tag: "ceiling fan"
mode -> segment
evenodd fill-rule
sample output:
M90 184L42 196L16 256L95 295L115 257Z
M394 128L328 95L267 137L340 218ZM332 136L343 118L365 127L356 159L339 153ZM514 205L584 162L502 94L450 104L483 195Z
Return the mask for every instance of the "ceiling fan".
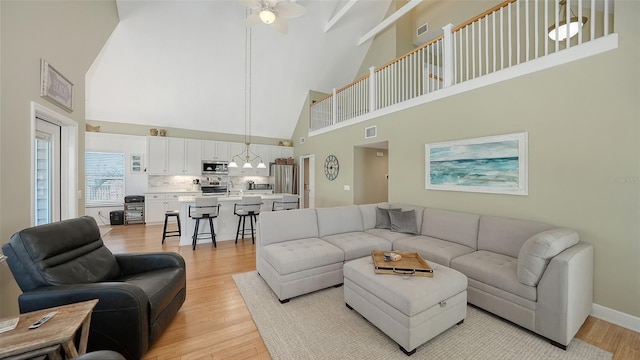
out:
M287 19L298 17L304 14L306 9L302 6L292 1L264 0L240 0L245 6L258 11L246 18L246 26L252 26L262 22L269 25L275 30L283 34L288 34L288 28L286 20Z

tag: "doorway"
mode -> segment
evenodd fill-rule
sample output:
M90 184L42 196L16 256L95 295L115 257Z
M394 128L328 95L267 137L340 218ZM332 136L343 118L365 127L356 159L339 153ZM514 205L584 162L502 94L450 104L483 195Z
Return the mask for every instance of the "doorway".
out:
M354 147L354 204L368 204L384 202L388 202L388 141L375 143Z
M34 148L35 158L35 190L35 201L34 205L35 215L35 225L40 225L58 221L60 220L61 196L60 182L61 174L61 127L36 116L35 150Z
M300 189L300 208L315 208L315 182L314 173L315 155L304 155L299 158L299 184L298 189Z
M77 217L78 201L80 194L77 190L78 186L78 124L69 118L35 102L31 102L31 212L31 224L35 225Z

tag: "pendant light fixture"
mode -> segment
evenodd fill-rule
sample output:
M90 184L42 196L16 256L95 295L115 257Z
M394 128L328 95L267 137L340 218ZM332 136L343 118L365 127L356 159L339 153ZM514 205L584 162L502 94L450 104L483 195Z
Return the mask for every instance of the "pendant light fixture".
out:
M574 14L573 10L569 9L571 16L567 25L567 9L566 0L562 0L558 3L561 7L562 16L557 28L555 24L551 25L548 29L548 35L551 40L556 41L561 41L565 40L574 36L578 33L580 28L588 21L588 18L584 16L580 19Z
M246 40L245 57L245 143L243 151L231 157L231 161L228 165L229 168L238 168L238 162L243 162L242 168L247 169L253 168L252 162L259 161L257 168L262 169L267 169L261 157L253 152L250 147L251 143L251 27L245 27ZM251 11L247 9L247 16Z

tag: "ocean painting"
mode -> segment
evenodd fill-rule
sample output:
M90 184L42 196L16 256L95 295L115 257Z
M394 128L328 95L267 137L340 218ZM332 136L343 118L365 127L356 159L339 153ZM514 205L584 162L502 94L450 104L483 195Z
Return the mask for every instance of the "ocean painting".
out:
M526 176L526 145L527 133L512 134L425 145L426 165L426 189L498 193L527 195Z

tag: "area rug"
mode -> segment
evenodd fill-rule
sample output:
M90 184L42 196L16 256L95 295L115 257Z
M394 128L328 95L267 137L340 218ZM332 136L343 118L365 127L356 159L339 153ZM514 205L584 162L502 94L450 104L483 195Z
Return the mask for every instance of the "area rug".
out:
M345 308L343 288L331 288L294 298L289 303L281 304L265 282L256 271L232 275L265 344L273 359L395 359L403 360L414 359L478 359L559 360L612 359L612 354L577 339L572 340L565 352L539 337L510 323L469 305L467 316L463 324L455 326L417 348L416 353L409 358L400 351L397 344L356 312Z

